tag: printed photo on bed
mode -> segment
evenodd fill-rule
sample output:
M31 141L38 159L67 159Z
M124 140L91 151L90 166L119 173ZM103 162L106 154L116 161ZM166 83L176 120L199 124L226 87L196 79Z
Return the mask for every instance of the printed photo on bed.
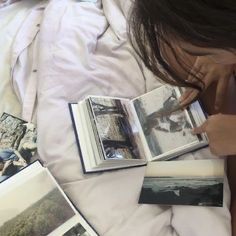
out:
M35 125L27 122L19 118L7 113L3 113L0 119L0 182L16 173L21 169L26 166L30 163L37 149L37 133Z
M224 174L224 160L220 159L206 159L204 160L184 160L172 161L150 162L147 165L144 179L138 203L168 205L185 205L206 206L223 207L223 196Z
M208 142L206 135L193 135L191 132L192 128L204 122L206 118L198 101L185 110L180 109L178 99L181 94L179 89L164 85L156 89L132 100L122 98L99 96L90 96L80 102L69 104L74 130L84 170L85 173L138 166L143 165L150 161L161 160L168 160L183 154L197 149L206 146Z

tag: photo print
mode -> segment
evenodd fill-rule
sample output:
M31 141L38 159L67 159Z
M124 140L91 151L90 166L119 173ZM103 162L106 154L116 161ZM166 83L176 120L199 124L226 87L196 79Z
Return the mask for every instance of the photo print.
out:
M6 193L1 193L0 198L0 235L29 235L40 236L53 235L53 233L58 227L62 227L76 214L67 201L64 196L46 170L44 170L23 181L19 182L13 187L13 181L11 186ZM7 184L6 180L3 184Z
M91 236L86 230L80 223L78 223L69 230L65 233L64 232L63 236Z
M140 143L140 139L137 133L137 128L133 126L133 118L128 112L126 108L127 100L116 99L100 97L92 97L89 99L92 112L92 116L95 118L90 118L95 120L95 124L98 134L100 140L105 154L105 159L140 159L140 154L138 148L138 143Z
M169 151L178 149L191 144L199 141L198 136L191 134L191 130L193 126L190 116L186 110L181 110L176 92L176 90L168 86L162 86L162 87L151 92L143 96L133 100L133 103L140 123L147 143L152 156L153 157L157 156Z
M27 122L21 119L7 113L3 113L0 119L0 182L16 173L21 169L29 164L31 160L37 149L37 133L35 125Z
M152 162L148 163L139 199L139 203L169 205L184 205L207 206L221 207L223 204L223 194L224 172L224 160L215 159L213 160L194 160L168 161Z

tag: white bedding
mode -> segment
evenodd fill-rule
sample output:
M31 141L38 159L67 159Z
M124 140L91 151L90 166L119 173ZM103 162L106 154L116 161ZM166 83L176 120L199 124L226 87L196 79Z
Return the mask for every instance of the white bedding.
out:
M38 155L45 163L73 202L101 236L231 236L229 205L230 193L226 179L224 201L224 208L218 208L181 206L165 207L154 205L137 204L145 168L142 167L96 174L83 175L68 108L68 102L75 102L89 94L98 94L123 97L135 97L155 87L159 84L136 56L127 40L126 23L130 2L126 0L105 0L92 3L69 0L54 0L34 7L27 1L13 5L0 12L0 19L3 19L3 14L13 15L11 8L15 8L20 16L17 26L14 22L15 18L10 18L5 29L12 32L11 41L8 41L7 48L0 47L1 52L0 61L4 63L5 67L0 67L0 79L9 85L13 83L15 92L19 98L20 104L15 97L12 101L1 102L1 111L7 110L8 112L21 113L24 119L37 121L38 129ZM197 158L212 157L207 148L188 155L182 158ZM13 67L13 77L12 80L9 72L2 69ZM5 98L4 89L2 84L0 90L1 99ZM8 96L12 96L12 87L9 87ZM0 33L7 39L5 34L2 30ZM45 11L43 5L47 6Z
M0 69L0 77L1 81L0 92L1 99L0 108L1 114L4 110L6 112L10 112L16 115L20 115L21 107L16 95L13 90L12 85L10 81L11 76L10 74L12 63L12 49L13 43L18 32L25 19L26 19L29 13L31 8L38 2L35 0L29 1L30 0L16 3L5 8L0 9Z

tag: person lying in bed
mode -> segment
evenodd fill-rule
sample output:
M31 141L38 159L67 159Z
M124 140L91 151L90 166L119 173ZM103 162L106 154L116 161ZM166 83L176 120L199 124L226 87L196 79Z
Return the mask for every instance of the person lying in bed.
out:
M234 75L236 59L236 2L233 0L221 1L205 0L207 1L197 0L192 1L174 0L151 0L147 1L139 0L135 0L130 19L131 42L146 66L156 75L166 82L176 86L188 87L181 98L181 103L183 107L188 105L196 99L204 92L206 99L209 94L209 88L215 86L214 114L210 116L201 126L192 130L196 134L206 132L208 136L210 150L217 155L236 155L236 115L221 114L224 99L228 96L230 88L229 83ZM233 202L235 202L235 192L231 185L231 190ZM232 183L234 184L236 179L234 178ZM160 65L162 69L160 72Z

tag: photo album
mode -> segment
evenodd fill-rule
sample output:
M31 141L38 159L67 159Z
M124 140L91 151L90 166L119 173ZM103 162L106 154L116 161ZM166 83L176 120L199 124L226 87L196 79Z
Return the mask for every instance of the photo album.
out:
M149 204L170 205L186 205L219 207L223 206L224 171L224 159L205 159L203 160L180 160L178 161L174 160L170 161L150 162L147 165L139 199L139 203Z
M0 184L0 235L13 235L62 236L73 236L77 235L84 236L99 236L80 213L80 212L76 210L72 203L64 193L56 181L47 168L43 167L39 161L35 161L22 169L17 173Z
M208 140L205 134L198 135L194 135L190 132L193 128L203 123L206 119L205 115L198 101L197 101L184 110L180 107L178 99L182 95L179 88L164 85L152 91L131 100L122 98L99 96L90 96L77 103L70 103L69 106L73 125L82 163L84 173L87 173L146 165L147 162L159 160L168 160L183 154L203 147L208 145Z
M27 166L32 160L35 153L37 149L37 133L35 125L12 115L7 113L3 113L0 118L0 183L4 180L18 172L22 168Z

